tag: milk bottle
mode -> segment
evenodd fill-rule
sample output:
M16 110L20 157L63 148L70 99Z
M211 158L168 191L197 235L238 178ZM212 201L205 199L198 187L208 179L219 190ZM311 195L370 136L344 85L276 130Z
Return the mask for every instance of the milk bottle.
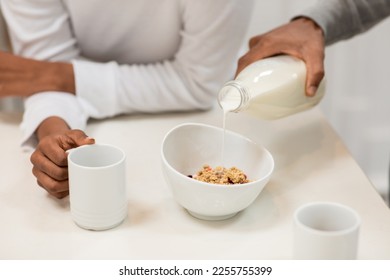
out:
M239 112L244 111L255 117L263 119L275 119L284 117L310 108L319 103L324 94L325 85L324 81L322 81L314 97L309 97L305 95L306 68L303 61L294 57L286 55L280 55L257 61L249 65L239 73L235 80L229 81L223 86L218 95L218 101L225 113L230 112Z

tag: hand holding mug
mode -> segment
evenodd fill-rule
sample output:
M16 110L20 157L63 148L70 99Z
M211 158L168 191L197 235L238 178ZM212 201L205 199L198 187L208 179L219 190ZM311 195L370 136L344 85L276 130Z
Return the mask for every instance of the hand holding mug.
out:
M36 149L32 154L30 159L33 165L32 171L37 180L38 185L45 189L49 193L57 198L65 198L69 193L68 173L67 150L81 146L95 143L95 139L88 137L82 130L69 130L65 132L57 134L51 134L44 137L40 140Z

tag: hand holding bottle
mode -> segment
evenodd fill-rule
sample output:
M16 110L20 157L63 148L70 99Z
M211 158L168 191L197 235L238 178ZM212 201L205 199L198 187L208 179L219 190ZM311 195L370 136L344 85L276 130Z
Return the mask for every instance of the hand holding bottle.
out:
M305 91L307 96L315 96L320 83L324 76L324 57L325 41L322 29L313 21L307 18L302 17L294 20L287 24L281 26L264 34L256 36L250 39L249 45L250 49L245 55L241 57L238 63L238 67L236 72L236 76L248 65L258 60L268 57L281 54L287 54L299 58L305 62L307 70L307 76L305 84Z

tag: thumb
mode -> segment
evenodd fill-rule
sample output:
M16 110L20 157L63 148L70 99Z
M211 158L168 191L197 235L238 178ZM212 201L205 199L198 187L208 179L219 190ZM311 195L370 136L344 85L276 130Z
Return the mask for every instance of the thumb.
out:
M86 135L82 130L72 130L61 137L59 139L59 144L63 150L67 150L78 147L84 145L88 145L93 144L95 143L95 139Z
M321 59L314 60L316 59L309 61L306 62L307 68L306 89L306 95L310 97L314 96L316 93L320 83L322 80L324 76L324 67L323 60Z

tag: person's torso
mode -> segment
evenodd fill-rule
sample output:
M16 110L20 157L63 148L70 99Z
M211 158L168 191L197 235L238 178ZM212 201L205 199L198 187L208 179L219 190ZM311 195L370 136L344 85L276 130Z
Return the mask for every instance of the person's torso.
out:
M172 58L179 47L182 25L182 14L180 4L181 0L109 0L64 0L64 4L69 14L73 32L82 55L90 59L103 62L115 59L119 62L126 63L139 63L154 62Z

